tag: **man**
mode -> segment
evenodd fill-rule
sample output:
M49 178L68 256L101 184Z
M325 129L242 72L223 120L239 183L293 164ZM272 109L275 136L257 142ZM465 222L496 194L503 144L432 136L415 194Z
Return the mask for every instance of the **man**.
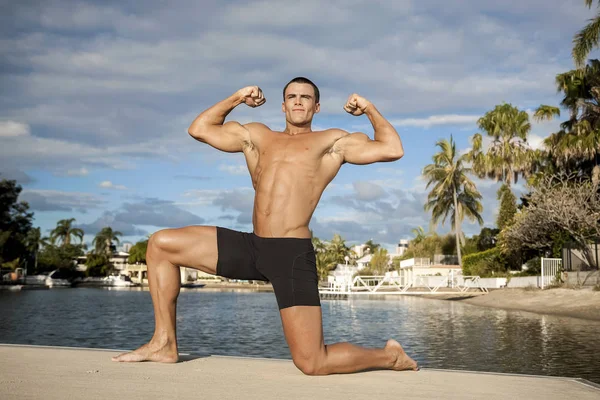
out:
M300 77L294 79L284 87L282 109L286 118L286 130L278 133L259 123L240 124L236 122L224 122L228 114L242 102L251 107L261 106L267 100L258 86L246 87L201 113L193 122L188 131L192 137L222 151L244 153L255 191L253 218L254 233L243 233L219 227L199 226L162 230L150 236L147 253L148 277L155 315L155 332L149 343L132 352L114 357L114 361L143 361L174 362L178 360L176 333L176 302L180 288L179 265L230 278L271 281L279 307L284 332L294 364L306 375L319 375L354 372L369 369L417 370L417 363L407 356L398 342L390 339L383 349L367 349L347 343L324 344L316 262L309 227L311 217L326 186L335 176L343 163L362 164L399 160L403 155L403 148L397 132L369 101L353 93L343 109L355 116L366 114L374 127L374 141L362 133L349 133L339 129L311 132L312 117L320 110L319 89L308 79Z

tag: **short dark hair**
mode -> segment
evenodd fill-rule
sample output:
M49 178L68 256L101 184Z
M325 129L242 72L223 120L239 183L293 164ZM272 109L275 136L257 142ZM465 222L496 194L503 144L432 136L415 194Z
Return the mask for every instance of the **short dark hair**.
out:
M315 95L315 103L319 103L320 97L320 93L318 88L312 81L307 78L303 77L296 77L286 84L286 85L283 90L283 94L284 100L285 102L285 94L286 90L291 83L294 83L309 84L313 87Z

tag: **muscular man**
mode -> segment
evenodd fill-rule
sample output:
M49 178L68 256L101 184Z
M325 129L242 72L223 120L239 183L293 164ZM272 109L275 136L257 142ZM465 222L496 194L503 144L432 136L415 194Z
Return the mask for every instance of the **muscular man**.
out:
M408 356L397 341L390 339L383 349L368 349L348 343L324 344L315 257L308 224L323 192L344 163L363 164L399 160L403 155L403 148L396 130L369 101L353 93L343 109L355 116L366 114L374 129L374 141L363 133L349 133L339 129L312 132L311 127L313 117L320 109L318 88L309 79L294 78L284 89L282 108L286 118L286 130L278 133L259 123L240 124L236 122L225 122L227 115L242 102L251 107L261 106L266 101L260 88L253 86L244 88L200 114L189 127L189 135L222 151L244 153L255 191L252 233L245 233L214 226L198 226L161 230L150 237L147 253L148 277L155 315L155 331L151 341L137 350L114 357L115 361L141 361L176 362L178 358L176 335L176 302L180 289L179 265L229 278L271 281L280 311L284 334L294 363L306 375L319 375L354 372L369 369L417 370L417 363Z

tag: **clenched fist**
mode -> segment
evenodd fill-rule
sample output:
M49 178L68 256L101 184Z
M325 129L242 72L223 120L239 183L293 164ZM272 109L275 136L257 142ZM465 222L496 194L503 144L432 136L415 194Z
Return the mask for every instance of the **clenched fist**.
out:
M370 102L364 98L356 94L349 95L349 97L347 102L344 107L345 111L355 116L362 115L366 110Z
M265 103L266 100L261 89L257 86L249 86L242 89L238 90L237 95L239 95L241 99L244 103L250 107L256 107L260 106Z

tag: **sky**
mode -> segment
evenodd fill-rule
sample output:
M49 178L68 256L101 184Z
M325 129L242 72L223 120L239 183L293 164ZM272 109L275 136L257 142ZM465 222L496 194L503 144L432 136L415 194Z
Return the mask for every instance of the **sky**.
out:
M35 224L47 235L60 219L75 218L88 244L102 227L109 226L123 233L122 241L135 242L158 230L193 225L214 225L250 232L254 191L242 155L223 153L190 137L186 130L199 113L245 86L258 85L268 101L260 108L237 107L226 120L263 122L276 131L286 127L281 107L283 86L295 76L309 77L321 91L321 112L313 119L313 130L335 127L374 136L367 116L354 117L342 109L348 96L355 92L372 102L397 129L406 153L399 161L359 166L345 164L323 195L309 226L317 237L328 240L337 232L351 245L372 239L392 251L400 239L409 239L415 227L430 228L430 216L423 208L428 191L420 173L436 151L436 141L453 136L461 153L468 150L479 117L504 101L530 113L541 104L558 106L560 101L554 82L556 75L574 68L570 53L574 34L595 14L582 0L426 1L393 0L357 1L176 1L0 1L3 11L0 17L0 178L16 179L23 189L20 199L29 202ZM497 182L474 179L483 197L485 227L495 226ZM560 120L533 124L528 143L537 149L544 138L557 130ZM465 221L463 228L467 235L477 234L482 226ZM449 231L448 225L436 227L441 234ZM521 184L514 189L519 194L527 189Z

